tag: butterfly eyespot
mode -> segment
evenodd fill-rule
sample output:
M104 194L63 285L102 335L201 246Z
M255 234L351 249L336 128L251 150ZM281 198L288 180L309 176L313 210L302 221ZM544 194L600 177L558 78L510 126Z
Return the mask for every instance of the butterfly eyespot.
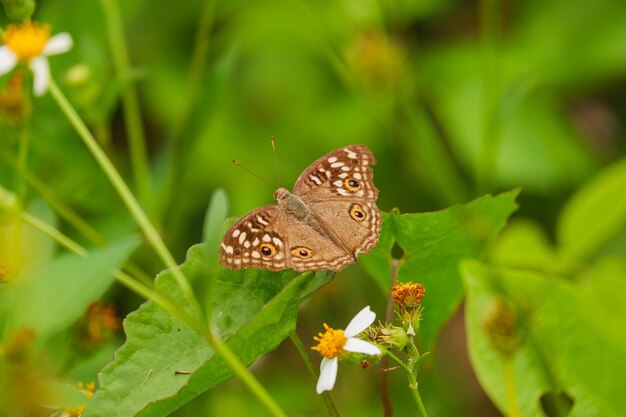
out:
M241 254L241 250L237 248L234 249L234 253L235 255L239 255Z
M300 246L292 249L291 252L292 255L299 258L304 259L310 258L313 254L312 250L306 247Z
M275 246L269 243L262 243L260 247L260 251L263 256L266 257L271 257L275 255L276 254L276 250Z
M361 206L357 204L355 204L351 207L350 211L350 215L352 219L358 222L362 221L366 218L366 214L363 210Z
M358 181L354 179L348 178L344 180L344 184L348 190L352 191L356 191L360 189L362 185L360 181Z
M351 164L354 165L358 165L359 163L360 162L356 159L355 158L351 159Z

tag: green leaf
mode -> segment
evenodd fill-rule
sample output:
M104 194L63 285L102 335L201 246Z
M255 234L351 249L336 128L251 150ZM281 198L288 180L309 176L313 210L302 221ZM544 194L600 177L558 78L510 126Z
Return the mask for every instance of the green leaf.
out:
M623 235L626 231L626 159L607 168L585 185L568 201L560 217L557 229L558 242L563 255L570 259L580 262L593 256L606 247L621 234ZM623 242L618 250L623 257L626 252L626 248Z
M100 387L84 417L107 416L123 417L132 416L165 416L203 392L230 378L234 373L213 351L202 336L186 327L172 315L151 302L147 302L126 318L124 327L127 335L127 342L116 354L113 362L100 373ZM249 365L264 353L272 350L295 329L297 310L301 298L328 282L329 274L319 273L312 282L309 274L298 275L293 271L274 273L263 270L248 269L235 272L222 269L211 286L211 299L213 306L214 324L222 338L245 365ZM187 259L180 269L191 282L207 278L204 244L190 248ZM190 308L168 271L157 276L156 287L186 309Z
M567 398L574 400L573 406L568 416L626 416L626 406L622 399L621 383L626 371L626 337L623 331L626 325L623 303L618 297L596 296L609 293L614 282L609 276L624 276L626 269L625 265L608 264L596 271L589 272L591 280L598 281L592 286L575 284L556 277L527 271L490 267L475 261L467 261L462 264L461 271L467 291L466 318L470 356L480 382L490 397L505 415L510 415L513 408L518 408L520 416L545 416L539 400L543 397L564 400L567 411ZM493 303L504 303L514 311L515 320L510 323L517 335L517 348L508 356L493 343L494 327L487 327ZM625 288L623 282L613 291Z
M65 255L41 265L20 275L2 287L2 304L11 328L27 327L33 329L41 340L73 324L86 310L89 304L99 298L110 286L114 282L113 271L133 252L140 240L134 237L122 240L105 248L91 251L87 257L82 257L72 254Z
M228 213L228 198L224 190L218 189L213 194L205 217L203 231L203 239L206 244L207 256L207 265L210 267L216 262L219 245L222 239L223 233L223 225Z
M515 190L494 197L488 196L482 197L468 204L456 206L436 212L413 214L399 214L393 213L383 216L383 225L379 245L368 255L362 256L362 265L375 279L385 293L389 291L389 285L393 247L396 243L404 252L398 268L398 282L421 282L426 288L426 295L423 301L425 307L423 319L420 325L420 336L427 348L432 345L440 329L456 310L463 296L463 288L458 271L458 262L464 258L480 258L483 254L486 244L491 242L504 225L508 217L517 207L515 201L519 191Z

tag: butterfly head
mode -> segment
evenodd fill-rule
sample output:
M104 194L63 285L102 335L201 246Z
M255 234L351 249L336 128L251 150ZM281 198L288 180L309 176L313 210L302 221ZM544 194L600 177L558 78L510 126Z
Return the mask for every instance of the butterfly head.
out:
M286 188L281 187L276 190L274 194L274 199L276 199L279 203L286 198L291 194Z

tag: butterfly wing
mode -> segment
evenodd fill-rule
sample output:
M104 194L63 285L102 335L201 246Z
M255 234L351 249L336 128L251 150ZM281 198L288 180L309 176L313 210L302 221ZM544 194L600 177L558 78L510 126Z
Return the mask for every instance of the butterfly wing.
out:
M259 208L247 214L238 221L225 233L221 248L220 263L225 267L236 270L244 268L260 268L276 271L291 268L297 271L328 269L337 271L344 268L348 264L354 262L353 256L333 243L323 232L295 218L280 206L272 205Z
M272 270L281 270L289 267L285 252L284 233L284 220L286 213L278 205L267 205L254 210L241 218L225 233L221 248L220 262L222 266L237 270L237 269L254 267Z
M376 205L378 191L373 182L373 171L371 167L376 161L371 151L364 145L352 145L333 151L319 159L306 169L298 179L293 192L303 201L326 230L337 231L336 235L342 242L344 247L354 254L367 253L377 244L382 221L379 209Z
M376 164L376 159L368 147L364 145L352 145L330 152L313 163L300 175L295 184L293 192L296 195L309 201L321 201L329 199L337 200L345 197L367 199L375 202L378 197L378 189L374 186L372 165ZM362 187L350 187L350 179L362 183Z

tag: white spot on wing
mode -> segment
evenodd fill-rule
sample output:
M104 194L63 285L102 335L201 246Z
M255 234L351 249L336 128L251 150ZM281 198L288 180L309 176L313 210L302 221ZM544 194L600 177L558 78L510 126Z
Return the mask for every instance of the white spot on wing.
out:
M260 258L260 253L257 251L253 251L251 255L253 258L258 259Z
M360 173L356 173L352 175L354 176L353 177L358 180L362 179L362 177Z
M346 165L342 162L334 162L336 163L332 163L331 166L332 168L336 168Z
M260 243L260 241L258 237L256 237L253 242L253 245L256 246Z
M349 175L345 172L344 172L340 174L339 173L339 177L343 179L344 178L345 178Z
M239 235L239 243L242 244L243 244L244 241L246 236L246 232L244 232Z
M275 245L280 246L282 246L282 241L279 239L275 237L271 239L273 240L271 241L273 241Z
M244 244L243 244L245 248L249 248L250 247L250 243L249 241L245 241Z
M270 242L271 240L271 236L269 234L265 234L262 239L265 242Z
M346 166L345 166L340 169L343 171L350 171L350 167Z
M318 185L320 185L322 182L317 176L313 175L312 176L311 174L310 179Z
M357 154L355 152L351 151L348 149L344 149L344 150L348 155L348 157L353 159L357 158Z
M259 223L266 226L266 225L270 224L268 222L263 219L260 215L257 215L256 218Z
M335 157L330 157L329 159L328 157L328 162L332 164L333 163L337 161L337 158Z
M337 187L342 187L343 183L342 181L338 180L332 183Z
M239 229L235 229L232 234L233 239L234 238L237 238L241 232Z
M337 191L340 195L347 196L350 194L345 190L343 188L339 188Z

